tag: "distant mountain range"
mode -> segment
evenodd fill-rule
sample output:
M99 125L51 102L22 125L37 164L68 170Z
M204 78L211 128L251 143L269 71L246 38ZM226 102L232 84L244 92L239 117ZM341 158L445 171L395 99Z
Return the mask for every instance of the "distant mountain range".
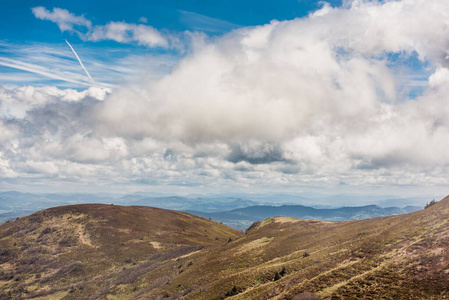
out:
M318 220L338 222L353 220L357 220L396 215L414 212L422 209L422 207L416 206L408 206L403 208L393 207L382 208L376 205L372 205L356 207L345 207L333 209L321 209L300 205L284 205L280 206L254 206L236 209L229 211L210 213L188 210L189 213L223 223L231 227L242 230L248 228L253 222L263 220L272 217L279 216L311 220Z
M122 205L147 206L169 209L185 211L189 210L207 212L215 212L224 211L256 205L260 203L255 201L231 197L213 198L201 197L195 198L176 196L165 196L151 197L140 195L136 195L127 195L115 200L114 203Z
M268 198L264 198L260 201L233 196L223 196L215 195L188 197L171 195L165 196L161 194L139 193L118 196L99 194L36 194L13 192L0 192L0 225L4 222L28 215L43 209L58 206L88 203L112 204L130 206L146 206L183 211L214 220L243 231L254 222L275 216L284 216L305 219L336 221L356 220L407 213L419 210L422 206L408 206L403 208L395 207L388 207L384 208L373 205L353 207L331 208L322 208L318 205L314 207L301 205L286 205L278 206L283 203L281 196L271 199L272 203L281 203L277 206L263 205ZM286 195L285 203L290 203L294 197ZM306 202L310 202L310 199L300 198Z
M46 208L67 205L89 203L111 204L131 206L146 206L183 211L190 210L206 212L213 212L226 211L239 208L261 204L256 201L244 199L236 197L189 197L152 195L144 194L139 194L121 195L117 197L93 194L40 194L22 193L13 191L11 192L0 192L0 224L8 220L13 220L19 217L25 216Z

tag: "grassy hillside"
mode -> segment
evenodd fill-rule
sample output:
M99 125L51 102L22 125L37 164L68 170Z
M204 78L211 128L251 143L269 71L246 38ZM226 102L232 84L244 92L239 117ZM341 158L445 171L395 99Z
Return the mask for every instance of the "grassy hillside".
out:
M98 205L73 206L47 210L0 227L2 270L0 285L4 295L26 298L39 296L43 299L83 299L321 299L449 299L449 196L428 209L409 214L358 221L337 223L276 217L254 224L244 235L221 224L182 213L157 209Z
M72 299L81 299L89 295L95 298L108 293L111 287L133 282L142 274L152 271L156 272L164 262L196 251L201 252L205 246L225 243L230 238L236 238L241 233L224 225L185 213L146 207L129 207L95 204L51 208L0 226L0 298L41 297L46 300L50 294L59 299L63 296Z
M219 256L211 250L209 256L198 256L198 263L185 274L181 274L177 280L184 282L195 274L217 274L204 293L197 293L190 295L196 299L219 299L224 296L233 296L232 299L309 299L311 293L320 298L329 299L448 299L449 283L449 196L437 204L425 210L405 215L339 223L298 220L287 218L270 218L255 226L243 237L224 246L219 250L227 254ZM197 280L203 282L209 280L204 276Z

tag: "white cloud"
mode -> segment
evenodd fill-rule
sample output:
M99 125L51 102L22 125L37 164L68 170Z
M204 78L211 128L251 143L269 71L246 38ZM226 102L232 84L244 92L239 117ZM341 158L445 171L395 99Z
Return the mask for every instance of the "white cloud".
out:
M106 162L110 163L126 157L127 155L127 147L121 138L104 138L91 136L91 134L83 135L76 133L64 140L63 144L59 139L43 146L46 153L52 153L53 157L57 159L67 160L78 163L101 164Z
M37 86L57 85L63 87L80 89L92 85L67 44L62 39L59 44L36 43L19 44L0 42L0 79L3 85L13 86L17 87L25 84ZM141 82L160 77L169 72L180 58L175 55L162 53L149 54L146 49L122 49L118 51L114 48L100 47L101 51L93 46L88 48L81 44L74 44L86 67L95 80L96 86L111 88L119 84L128 84L136 89L140 89ZM101 52L101 60L98 59Z
M43 7L33 7L32 11L36 18L43 20L48 20L57 24L62 32L67 31L76 32L82 39L94 41L107 40L112 40L121 43L127 43L136 42L140 45L143 45L149 47L159 47L168 48L171 37L164 37L158 30L151 26L139 24L131 24L123 22L110 22L105 25L92 25L92 22L83 16L77 16L64 9L56 8L50 11Z
M14 124L8 124L6 123L2 120L0 120L0 143L2 143L10 140L14 138L18 135L17 129L15 128Z
M48 20L56 23L62 32L67 31L75 31L75 26L79 26L86 27L90 28L92 26L91 21L87 20L84 16L77 16L71 13L67 9L53 8L53 11L50 11L43 7L40 6L32 8L32 11L36 18L43 20Z
M25 62L23 62L8 58L0 57L0 65L15 69L17 69L37 74L50 78L85 86L89 86L89 83L83 82L83 78L79 78L79 80L73 79L73 74L61 74L55 73L42 66L35 65Z
M161 47L168 48L168 40L162 36L160 32L151 26L139 24L130 24L123 22L111 22L103 26L95 26L92 31L84 36L87 40L95 41L104 40L112 40L121 43L130 43L134 41L137 41L139 45L142 45L150 47Z
M51 104L57 103L62 101L67 102L77 102L87 97L99 100L104 100L105 98L111 91L108 89L97 87L91 87L83 91L79 91L72 89L66 89L62 90L56 87L52 86L37 87L31 86L24 86L16 88L6 88L0 87L0 116L4 118L22 118L26 117L28 111Z
M444 70L437 66L444 65L448 33L445 18L448 4L442 0L431 7L423 1L365 2L353 3L350 9L334 8L326 5L319 11L306 18L237 30L217 40L198 46L194 53L183 61L176 70L147 89L146 97L136 96L126 91L113 95L103 103L98 116L104 134L134 137L143 136L166 140L182 140L189 143L221 141L240 144L240 152L249 138L260 142L259 152L270 142L279 143L285 157L300 166L300 170L311 172L357 172L358 168L393 168L397 166L432 166L449 163L448 156L439 151L437 157L428 158L429 150L445 144L446 128L439 123L437 131L430 129L433 121L442 117L439 111L428 111L436 100L430 91L415 103L400 104L408 99L398 99L398 84L387 53L400 53L404 56L417 55L438 71L428 79L432 88L446 77ZM117 125L116 119L128 119L139 120L128 126ZM250 153L246 160L269 159L268 155L261 157ZM422 24L416 25L416 20L422 20Z
M27 87L13 92L15 100L4 91L1 99L9 107L21 108L20 113L3 110L4 123L11 116L19 133L4 139L15 142L4 147L1 165L24 177L27 172L39 172L49 161L55 165L46 176L85 176L84 179L107 178L122 182L150 182L157 184L186 183L207 186L283 186L303 184L322 186L344 184L357 186L400 185L443 185L449 183L449 120L449 99L447 55L449 38L446 13L449 9L447 1L404 0L400 1L354 1L342 8L333 8L328 5L305 18L234 30L229 34L211 39L193 38L192 51L168 75L137 81L137 89L122 87L107 95L97 91L77 92L47 88L27 93ZM408 58L418 56L427 67L430 74L423 94L412 100L402 94L399 87L406 78L396 77L395 55ZM138 34L139 29L150 32L147 27L117 22L90 29L91 38L116 40L122 42L136 41L149 46L162 45L157 30L147 36Z
M449 70L446 68L442 67L438 67L435 72L435 73L430 76L429 79L429 83L430 87L437 87L435 88L441 87L448 84L449 82Z
M195 31L207 32L216 33L226 32L240 27L239 25L215 18L210 17L193 12L181 10L178 10L181 16L180 21L187 25L190 28Z

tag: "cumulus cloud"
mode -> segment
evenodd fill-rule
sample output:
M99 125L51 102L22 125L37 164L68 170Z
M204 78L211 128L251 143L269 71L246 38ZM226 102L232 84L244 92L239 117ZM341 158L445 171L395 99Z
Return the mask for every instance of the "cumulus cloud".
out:
M399 2L395 1L383 4L367 2L353 4L350 9L324 7L325 12L312 14L309 18L280 22L254 28L246 28L235 31L216 41L204 45L182 62L176 70L156 83L152 83L145 100L128 93L113 95L105 105L108 118L115 120L114 107L120 107L121 103L132 101L135 105L118 110L117 117L123 117L128 109L135 118L139 114L143 125L136 128L115 128L114 124L107 124L114 130L133 130L133 134L154 135L192 140L224 139L228 140L253 138L272 140L284 140L300 133L312 124L331 118L336 122L350 118L365 118L377 115L381 105L397 101L396 81L386 54L392 52L404 55L416 55L431 62L434 66L444 64L441 59L446 52L447 37L443 12L445 7L438 10L428 7L425 3L412 5L409 1ZM434 15L432 22L425 25L427 34L420 30L420 34L408 28L416 28L414 15L424 19ZM425 47L427 41L433 40L434 48ZM392 20L391 26L384 25L384 19Z
M0 143L8 141L15 137L17 135L17 131L14 125L12 124L7 124L9 123L2 121L4 120L0 120Z
M83 181L85 176L99 176L110 172L111 167L97 167L109 164L114 165L116 161L126 155L126 148L119 138L106 138L96 135L92 128L92 117L91 113L95 105L103 100L110 91L94 87L80 92L70 89L61 90L55 87L35 87L28 86L13 89L0 88L0 105L1 111L0 134L0 170L5 177L34 178L51 178L75 180Z
M338 8L326 5L304 18L237 29L223 36L210 39L198 37L193 40L193 49L167 76L140 82L138 91L123 86L108 94L73 94L69 91L33 91L33 96L26 96L26 91L2 92L2 103L12 103L7 110L2 107L3 119L14 125L15 133L5 139L12 142L3 150L0 163L3 169L24 174L46 168L52 176L114 178L128 182L150 182L154 184L201 184L205 186L227 186L231 182L242 186L311 184L371 186L376 185L408 184L421 186L448 184L449 172L449 104L449 68L448 64L449 28L447 21L448 1L403 0L399 1L351 1ZM412 99L402 93L401 87L408 78L397 76L398 69L417 72L412 66L397 65L413 57L426 66L429 75L423 93ZM99 39L107 38L122 42L139 41L145 38L136 36L139 25L115 23L90 29L90 39L96 31ZM161 45L162 41L148 36L148 45ZM42 164L32 164L23 162L51 162L55 168ZM45 100L38 96L40 92L46 94ZM33 167L27 171L24 164Z
M137 41L139 45L142 45L150 47L162 47L167 48L169 43L167 39L161 35L159 31L152 27L147 25L138 24L130 24L123 22L111 22L103 26L95 26L90 33L86 36L87 40L95 41L104 40L112 40L121 43L130 43L134 41Z
M32 11L36 18L43 20L48 20L57 24L62 32L69 31L77 33L82 39L91 41L112 40L121 43L126 43L137 42L138 44L150 47L160 47L167 48L169 45L169 41L174 39L168 36L163 36L158 30L151 26L140 24L131 24L123 22L110 22L105 25L92 25L92 22L83 16L77 16L67 10L58 8L54 8L50 11L43 7L33 7Z
M439 151L437 158L428 155L431 149L439 149L448 130L439 119L444 116L444 112L430 109L444 104L447 98L441 90L446 79L448 32L445 13L449 8L447 2L441 1L430 6L423 1L395 1L379 2L355 1L343 8L333 8L328 5L304 18L236 30L219 39L201 44L192 55L183 60L175 71L150 86L145 97L124 91L111 96L103 103L97 117L104 134L127 136L132 138L149 136L166 141L181 140L187 143L210 143L217 140L228 143L230 152L226 158L232 162L246 161L255 164L282 161L296 162L299 170L311 172L327 172L336 173L369 168L385 168L408 165L445 164L449 162L447 155ZM434 71L428 82L430 88L423 96L411 101L398 93L400 83L395 75L395 61L390 54L419 58L422 62L430 64ZM128 118L139 121L127 126L119 126L114 120ZM257 140L258 146L248 148L247 140ZM267 151L267 145L276 145L277 152Z
M41 107L62 102L78 102L83 99L90 98L100 100L104 100L111 91L107 88L93 87L82 91L78 91L73 89L68 89L62 90L53 86L38 87L30 86L23 86L16 88L8 88L0 87L0 116L3 118L25 118L28 111Z

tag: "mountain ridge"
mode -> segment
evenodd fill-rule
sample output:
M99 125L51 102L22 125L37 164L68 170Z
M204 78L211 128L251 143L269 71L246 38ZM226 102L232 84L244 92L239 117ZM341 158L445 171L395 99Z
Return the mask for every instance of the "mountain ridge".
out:
M119 197L115 197L93 194L36 194L13 192L0 192L0 225L8 220L11 220L31 214L39 210L51 207L65 205L70 205L82 203L97 203L122 205L131 206L146 206L177 210L189 212L193 214L218 221L240 230L245 229L254 222L260 220L277 215L284 215L298 218L315 219L320 219L334 221L342 221L354 219L360 219L406 213L422 208L417 206L410 209L404 208L398 208L394 211L390 208L380 207L382 213L376 212L367 212L358 216L351 216L351 215L340 217L319 216L300 214L289 214L273 213L282 205L294 205L307 207L303 204L280 203L275 206L270 206L256 201L235 196L209 196L193 198L189 197L170 195L163 196L152 193L148 194L136 193L138 194L129 194ZM268 212L262 215L247 213L243 210L240 214L236 209L244 209L253 206L267 206ZM327 208L335 212L338 208ZM346 210L352 210L354 206L346 208ZM323 208L313 207L316 209L325 209ZM288 209L286 213L292 213ZM309 204L308 209L312 208Z
M304 219L330 221L337 222L366 219L370 218L403 214L413 212L422 209L421 207L409 206L403 208L393 207L382 208L376 205L371 205L352 207L345 207L328 209L322 208L317 208L301 205L286 205L276 206L259 205L249 207L239 208L229 211L209 213L187 210L186 212L214 220L220 222L237 229L244 230L254 222L263 220L271 217L280 216Z

